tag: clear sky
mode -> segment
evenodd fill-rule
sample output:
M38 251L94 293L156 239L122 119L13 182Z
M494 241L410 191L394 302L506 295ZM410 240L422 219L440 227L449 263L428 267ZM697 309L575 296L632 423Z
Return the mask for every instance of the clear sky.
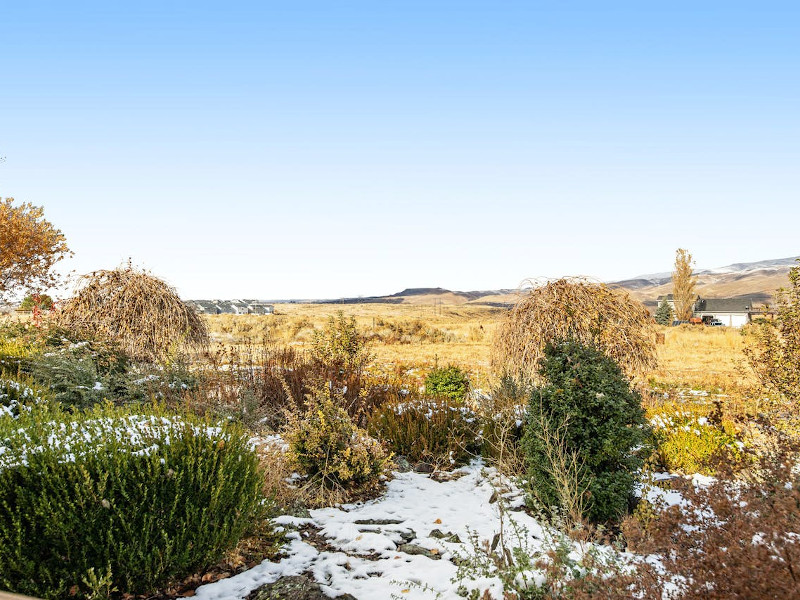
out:
M129 258L175 285L184 298L305 298L387 294L409 287L438 286L461 290L515 287L526 277L582 274L609 280L671 269L676 247L687 247L701 268L800 254L800 15L798 2L439 2L432 0L201 2L57 2L1 0L0 9L1 54L0 135L0 194L44 206L46 217L64 232L75 255L68 267L80 273L117 266Z

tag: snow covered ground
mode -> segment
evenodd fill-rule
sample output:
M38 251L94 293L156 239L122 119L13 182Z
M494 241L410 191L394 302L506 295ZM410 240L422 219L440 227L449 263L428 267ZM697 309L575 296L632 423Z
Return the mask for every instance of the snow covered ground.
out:
M490 542L501 529L501 504L505 507L506 531L511 517L525 537L516 542L533 551L544 549L552 541L547 532L532 517L516 509L523 504L522 492L499 477L496 471L476 462L453 473L453 479L442 481L419 473L396 473L381 498L365 503L310 511L310 518L280 517L277 521L289 531L285 558L277 562L267 561L234 577L203 586L196 590L196 598L204 600L227 600L243 598L254 589L283 577L310 572L326 594L333 597L348 593L360 600L388 598L419 599L449 599L464 598L456 592L462 583L469 589L489 590L493 598L502 598L502 588L497 578L458 582L454 560L472 553L471 535ZM315 535L316 547L310 543L309 535Z

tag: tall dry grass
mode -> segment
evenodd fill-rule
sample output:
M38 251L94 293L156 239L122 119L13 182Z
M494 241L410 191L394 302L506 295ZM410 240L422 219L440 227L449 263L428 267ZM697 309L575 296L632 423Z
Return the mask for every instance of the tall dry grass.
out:
M212 338L217 344L234 345L258 344L266 340L277 345L287 345L302 350L310 347L314 329L322 329L331 317L341 310L348 316L354 316L359 327L370 338L371 350L375 356L371 369L387 373L401 372L417 373L421 384L426 371L437 365L455 364L468 371L476 387L487 388L491 378L491 343L506 311L496 308L481 306L436 306L369 304L346 305L278 304L275 315L214 315L206 317ZM691 388L729 392L752 388L757 382L744 362L743 350L749 342L740 330L724 327L685 326L657 328L665 337L665 343L656 346L658 365L650 374L650 381L658 386ZM430 333L401 339L390 334L420 320Z

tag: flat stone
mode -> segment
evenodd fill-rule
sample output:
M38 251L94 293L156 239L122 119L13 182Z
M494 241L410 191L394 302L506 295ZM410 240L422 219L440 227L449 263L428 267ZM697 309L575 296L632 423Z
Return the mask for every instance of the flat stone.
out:
M434 552L416 544L408 543L398 546L397 551L412 555L418 555L425 556L434 560L438 560L442 558L438 552Z
M438 529L434 529L429 533L429 537L446 541L452 543L462 543L462 542L458 535L454 533L448 532L443 532Z
M295 576L283 577L272 583L260 587L247 596L248 600L328 600L329 597L324 594L320 588L320 586L307 575ZM341 600L356 600L351 594L345 594L337 597Z
M405 521L394 519L362 519L358 520L354 520L354 524L359 525L396 525L401 524Z

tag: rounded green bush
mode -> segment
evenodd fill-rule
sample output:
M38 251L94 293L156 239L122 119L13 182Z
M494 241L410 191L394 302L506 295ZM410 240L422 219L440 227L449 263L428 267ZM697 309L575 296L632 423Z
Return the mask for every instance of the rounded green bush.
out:
M559 479L563 475L553 460L553 456L574 456L576 460L578 493L585 493L584 516L595 522L614 521L625 512L634 490L635 476L644 461L635 451L649 439L649 429L639 394L633 389L617 364L597 349L571 341L546 346L539 372L545 383L532 393L526 418L523 446L526 455L529 483L536 498L549 507L559 506L563 500Z
M383 472L390 458L379 442L355 425L345 409L341 407L344 398L339 394L332 398L318 389L316 395L309 396L309 408L302 417L292 416L284 435L287 444L290 463L302 473L317 481L325 488L352 488L376 483Z
M105 406L84 414L62 414L56 409L23 411L16 419L9 416L0 417L0 588L44 598L94 594L99 581L109 589L130 593L145 593L214 563L235 544L263 509L258 458L241 430L226 424L219 425L185 415L169 415L156 408L134 414Z
M470 387L469 375L457 366L451 365L443 368L436 368L429 372L425 380L425 391L427 395L434 397L443 397L455 400L463 400L466 396Z

